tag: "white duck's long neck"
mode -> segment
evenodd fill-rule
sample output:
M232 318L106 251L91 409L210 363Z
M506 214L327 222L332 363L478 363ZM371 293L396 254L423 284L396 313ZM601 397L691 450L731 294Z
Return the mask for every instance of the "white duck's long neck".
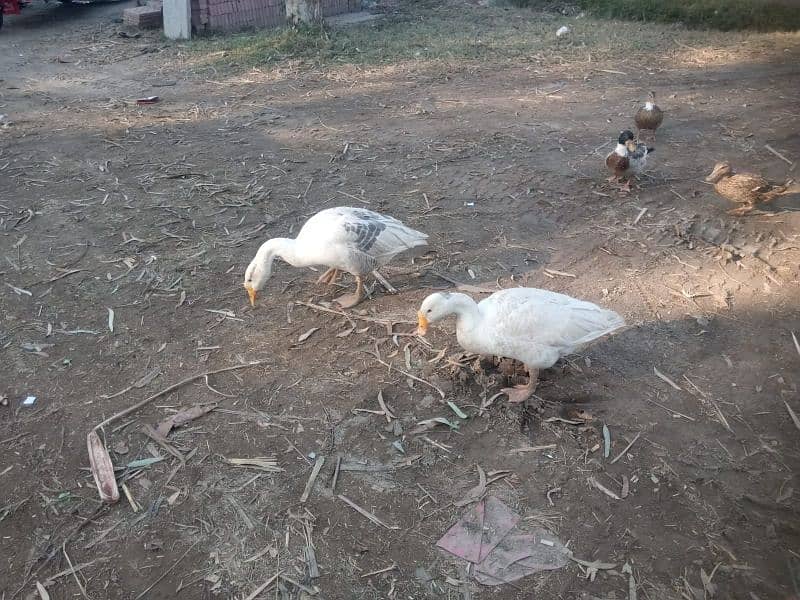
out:
M256 255L256 259L263 264L267 273L271 273L271 266L275 257L279 257L292 266L296 267L311 266L302 257L298 251L295 239L287 238L273 238L264 243L259 249Z
M451 295L449 302L449 308L451 313L456 315L457 321L457 331L461 334L465 334L480 327L482 316L476 302L471 298L464 294L457 293Z

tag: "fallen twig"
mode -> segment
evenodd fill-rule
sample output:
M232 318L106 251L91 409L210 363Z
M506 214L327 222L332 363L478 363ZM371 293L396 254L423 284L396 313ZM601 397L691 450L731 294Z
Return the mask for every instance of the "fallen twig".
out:
M245 598L245 600L252 600L265 590L277 580L281 573L279 572L274 575L262 584L255 589L252 593Z
M679 391L683 391L681 387L680 387L671 379L662 373L655 367L653 367L654 374L675 389Z
M386 523L370 512L356 504L348 498L340 494L337 497L355 510L374 523L390 530L397 530L399 527L386 524Z
M593 477L589 477L588 480L590 484L607 495L613 499L618 500L622 499L614 492L610 490L604 486L598 481Z
M800 429L800 420L798 416L786 401L783 401L791 418L794 423L794 424L799 431Z
M227 367L197 374L182 380L115 414L98 424L92 429L95 431L141 408L154 400L198 379L212 375L221 373L260 365L269 361L261 360Z
M634 438L628 444L614 459L610 461L610 464L614 464L621 458L625 455L639 438L641 436L641 432L638 432Z
M397 323L416 325L416 321L402 321L381 319L360 315L353 313L349 313L332 309L313 303L300 301L296 301L295 304L304 306L313 310L334 314L344 317L350 320L355 319L380 324L386 326L390 326Z
M509 450L509 452L514 454L519 453L524 453L537 451L550 450L557 448L557 444L549 444L547 445L522 447Z
M397 569L397 565L394 563L387 567L362 575L361 578L365 578Z
M793 166L794 163L782 154L769 145L770 144L765 144L764 147L769 151L782 160L791 166Z
M682 417L694 422L696 419L692 417L682 413L670 408L650 399L644 398L646 402L653 404L674 415Z
M315 481L325 461L325 456L318 456L308 480L303 493L300 499L300 503L303 504L307 501L313 487Z
M62 551L65 557L70 568L70 572L74 578L84 598L89 599L85 589L78 576L74 566L69 556L66 551L66 540L62 545Z
M410 373L392 365L384 361L375 353L371 352L366 352L373 356L377 361L391 370L393 369L406 376L414 380L424 384L436 390L440 395L443 400L446 396L445 392L433 384Z
M145 595L154 587L182 561L188 554L193 548L199 544L200 540L198 540L187 549L173 564L142 592L135 597L135 600L138 600Z
M114 421L135 411L156 399L181 387L186 384L209 375L255 366L267 362L263 360L233 366L194 375L168 387L121 411L104 420L93 428L87 435L87 446L89 453L91 469L101 498L104 502L115 502L119 499L119 495L113 469L113 463L104 444L97 433L98 430ZM179 460L183 461L181 456Z

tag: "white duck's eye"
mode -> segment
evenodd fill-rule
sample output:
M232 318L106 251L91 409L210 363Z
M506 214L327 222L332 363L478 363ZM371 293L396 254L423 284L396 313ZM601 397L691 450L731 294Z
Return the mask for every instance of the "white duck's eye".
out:
M432 311L432 309L428 309L427 312L427 313L431 313Z

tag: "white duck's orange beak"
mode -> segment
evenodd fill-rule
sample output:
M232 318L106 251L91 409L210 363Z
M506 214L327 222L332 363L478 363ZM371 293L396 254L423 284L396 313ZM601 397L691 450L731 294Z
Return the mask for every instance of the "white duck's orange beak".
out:
M425 315L419 310L417 314L418 320L418 327L416 333L421 336L425 336L427 332L429 326L429 322Z
M255 289L250 285L246 283L245 282L244 286L247 292L251 306L255 307L255 302L257 293Z

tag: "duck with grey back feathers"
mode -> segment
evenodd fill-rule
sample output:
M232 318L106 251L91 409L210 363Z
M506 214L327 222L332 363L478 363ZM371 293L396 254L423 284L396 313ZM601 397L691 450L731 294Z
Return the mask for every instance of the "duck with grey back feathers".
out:
M630 192L631 179L645 170L647 163L647 156L656 149L648 148L645 144L636 142L633 133L628 129L619 134L615 150L606 156L606 165L613 175L607 180L613 182L619 182L622 178L626 178L626 182L622 189Z
M273 260L278 257L295 267L327 265L328 270L318 279L318 283L333 284L341 270L352 274L356 280L356 292L342 296L335 301L344 308L354 307L363 299L363 277L385 265L401 252L419 246L426 245L428 236L405 225L395 218L361 208L337 207L323 210L314 215L303 225L296 238L273 238L262 244L246 270L244 285L253 306L258 291L262 289L271 276Z
M559 358L574 352L587 344L619 329L625 325L624 319L615 312L569 296L537 288L508 288L494 293L477 304L470 296L460 293L435 293L425 298L418 312L418 333L424 336L430 324L452 315L456 316L456 333L459 344L468 352L515 359L521 361L529 372L529 382L525 385L502 389L512 403L523 402L531 396L537 387L539 370L553 366Z

